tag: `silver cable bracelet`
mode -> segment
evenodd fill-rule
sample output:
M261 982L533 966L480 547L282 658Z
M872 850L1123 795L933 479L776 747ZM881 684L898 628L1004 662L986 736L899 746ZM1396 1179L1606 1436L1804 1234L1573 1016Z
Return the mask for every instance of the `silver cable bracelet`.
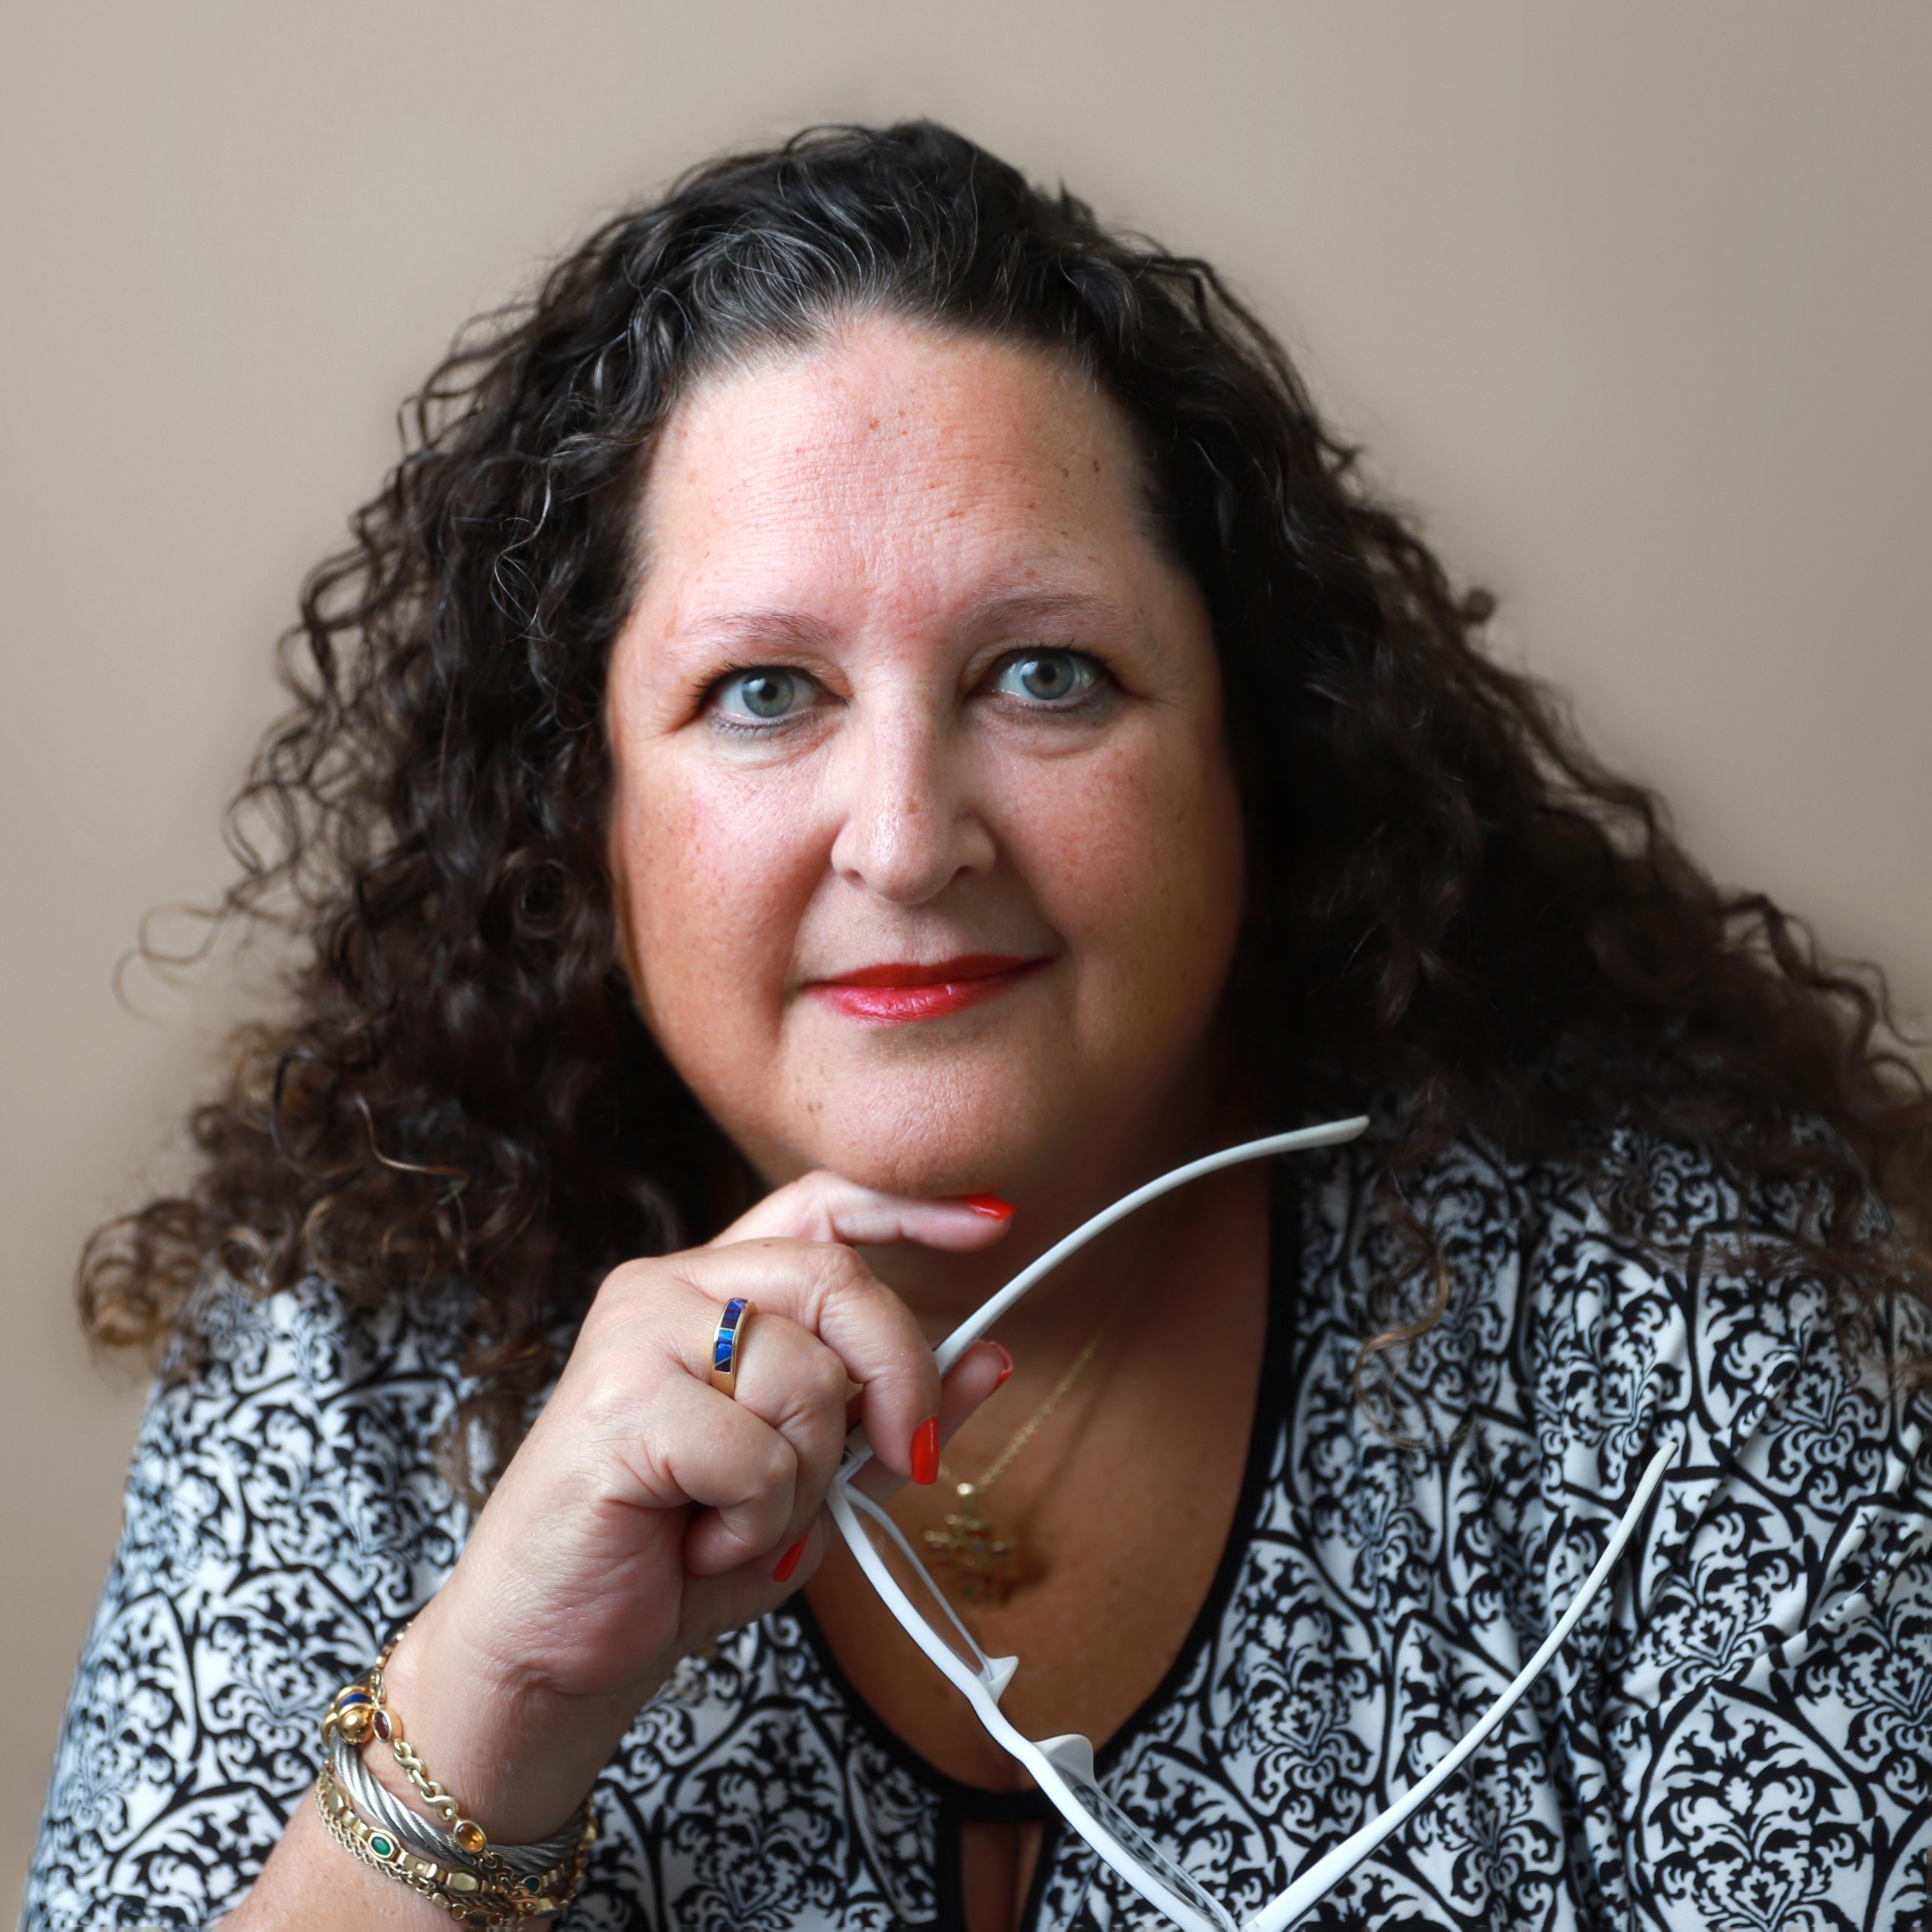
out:
M487 1876L489 1866L466 1851L454 1836L403 1803L377 1780L358 1751L338 1735L329 1743L328 1762L331 1774L357 1811L389 1830L411 1850L440 1865ZM577 1849L580 1827L576 1823L549 1839L522 1846L491 1843L485 1857L523 1876L546 1872L568 1863Z

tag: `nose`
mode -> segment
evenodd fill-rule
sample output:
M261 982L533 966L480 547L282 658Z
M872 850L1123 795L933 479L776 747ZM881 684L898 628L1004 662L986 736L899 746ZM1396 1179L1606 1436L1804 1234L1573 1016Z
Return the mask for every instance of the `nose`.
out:
M895 905L919 905L937 897L958 878L992 868L995 843L975 798L963 750L943 718L924 705L906 703L877 713L844 733L832 774L839 823L829 859L837 875Z

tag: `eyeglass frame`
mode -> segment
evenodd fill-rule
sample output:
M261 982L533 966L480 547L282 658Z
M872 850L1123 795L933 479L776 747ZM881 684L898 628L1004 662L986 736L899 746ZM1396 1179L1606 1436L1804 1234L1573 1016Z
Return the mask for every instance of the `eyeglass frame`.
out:
M877 1502L852 1484L872 1454L860 1429L854 1429L826 1500L835 1524L889 1611L943 1675L965 1697L989 1734L1026 1768L1071 1826L1107 1865L1186 1932L1279 1932L1320 1900L1432 1798L1503 1721L1553 1658L1616 1565L1678 1451L1673 1441L1654 1451L1599 1558L1535 1653L1485 1712L1414 1786L1320 1860L1268 1905L1238 1922L1122 1812L1121 1823L1146 1844L1141 1852L1118 1836L1076 1792L1075 1780L1118 1814L1099 1784L1091 1741L1077 1732L1039 1741L1027 1738L1005 1717L998 1702L1020 1666L1018 1657L991 1658L965 1626L902 1532ZM1367 1128L1367 1117L1356 1116L1242 1143L1180 1166L1129 1192L1062 1238L960 1324L934 1351L943 1376L973 1343L1059 1263L1140 1206L1196 1178L1248 1161L1348 1142ZM875 1546L862 1516L896 1544L971 1652L984 1661L977 1672L933 1629ZM1199 1902L1192 1903L1148 1863L1150 1857L1188 1887Z

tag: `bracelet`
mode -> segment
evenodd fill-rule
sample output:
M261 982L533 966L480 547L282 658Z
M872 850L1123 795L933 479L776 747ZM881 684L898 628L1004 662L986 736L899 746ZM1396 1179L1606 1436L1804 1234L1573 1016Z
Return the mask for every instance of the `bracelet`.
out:
M481 1826L464 1816L451 1795L429 1774L419 1755L406 1740L400 1719L386 1706L383 1672L409 1626L406 1625L389 1639L364 1683L349 1684L339 1692L323 1722L325 1744L329 1740L331 1722L348 1742L359 1747L372 1735L389 1745L400 1767L429 1805L441 1817L459 1845L473 1857L488 1851L488 1839Z
M532 1877L549 1884L574 1857L582 1832L580 1823L549 1839L523 1847L495 1847L483 1860L472 1859L449 1835L406 1806L379 1783L358 1754L338 1737L331 1747L324 1767L354 1810L371 1825L382 1827L415 1854L447 1867L470 1872L483 1878L523 1880Z
M457 1838L405 1805L377 1780L358 1752L338 1734L328 1747L325 1761L337 1783L362 1814L389 1827L423 1856L484 1874L500 1869L518 1875L546 1871L566 1861L573 1853L579 1834L579 1821L549 1838L525 1846L493 1845L481 1854L472 1854Z
M529 1845L491 1845L485 1832L432 1777L405 1737L400 1718L386 1703L383 1672L408 1626L390 1638L365 1679L344 1687L332 1701L321 1725L325 1758L315 1786L318 1808L333 1835L359 1859L432 1899L466 1923L501 1927L526 1916L555 1912L571 1900L580 1885L595 1832L595 1819L588 1798L573 1825L551 1838ZM376 1780L358 1753L372 1736L389 1745L400 1767L446 1829L410 1810Z
M518 1879L512 1890L463 1867L444 1866L406 1849L396 1835L360 1817L325 1764L318 1774L315 1789L318 1810L331 1834L358 1859L439 1905L462 1923L488 1927L507 1927L524 1918L555 1913L571 1901L580 1885L594 1832L587 1820L572 1858L554 1872Z
M440 1870L432 1861L416 1858L402 1849L391 1836L356 1816L325 1767L317 1777L315 1799L325 1824L337 1841L358 1859L441 1906L463 1923L498 1928L514 1924L519 1915L512 1905L482 1892L481 1881L472 1872Z

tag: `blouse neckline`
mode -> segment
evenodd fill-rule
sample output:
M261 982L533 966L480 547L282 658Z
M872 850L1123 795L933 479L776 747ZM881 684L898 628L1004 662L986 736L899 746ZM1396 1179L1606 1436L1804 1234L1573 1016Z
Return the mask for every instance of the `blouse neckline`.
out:
M1097 1773L1101 1777L1184 1684L1222 1620L1259 1521L1271 1475L1278 1435L1287 1412L1296 1317L1302 1294L1300 1189L1294 1161L1284 1157L1275 1161L1269 1188L1268 1275L1261 1371L1241 1487L1210 1586L1171 1663L1154 1687L1096 1753ZM792 1618L827 1680L856 1723L878 1749L937 1800L943 1809L961 1818L994 1823L1048 1822L1032 1889L1038 1894L1050 1861L1059 1814L1038 1790L997 1791L968 1783L939 1768L894 1731L862 1697L840 1665L803 1592L798 1592L774 1615ZM1030 1922L1035 1900L1030 1897L1025 1922Z

